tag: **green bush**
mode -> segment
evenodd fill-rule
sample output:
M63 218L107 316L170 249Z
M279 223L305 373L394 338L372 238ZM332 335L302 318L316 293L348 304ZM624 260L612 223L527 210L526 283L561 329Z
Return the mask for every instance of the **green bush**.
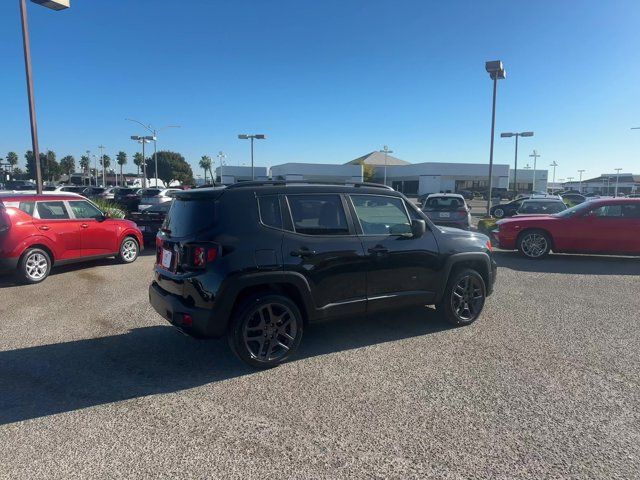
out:
M480 219L478 223L478 230L483 233L488 234L493 230L496 226L497 219L496 219L492 217L486 217L481 219Z
M92 202L105 213L109 215L112 218L124 219L126 215L126 213L117 203L107 200L97 199Z

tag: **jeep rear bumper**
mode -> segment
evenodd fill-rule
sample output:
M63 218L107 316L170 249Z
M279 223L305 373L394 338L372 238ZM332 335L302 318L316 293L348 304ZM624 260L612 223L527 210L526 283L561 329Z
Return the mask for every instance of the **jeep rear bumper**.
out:
M149 288L149 301L155 311L177 328L185 333L195 337L221 337L225 332L227 325L227 318L216 317L214 310L188 306L183 302L182 298L164 290L154 281Z

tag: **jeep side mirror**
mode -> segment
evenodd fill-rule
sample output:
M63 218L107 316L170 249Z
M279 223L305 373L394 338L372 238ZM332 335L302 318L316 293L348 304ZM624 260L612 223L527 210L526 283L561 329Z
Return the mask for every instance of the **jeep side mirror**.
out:
M426 224L424 220L420 219L415 219L411 221L411 231L414 238L419 238L423 236L426 232Z

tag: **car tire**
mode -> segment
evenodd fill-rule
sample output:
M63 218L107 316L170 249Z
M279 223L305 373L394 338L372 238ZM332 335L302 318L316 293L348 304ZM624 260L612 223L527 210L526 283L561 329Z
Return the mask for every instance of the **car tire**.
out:
M551 251L551 238L547 233L541 230L528 230L521 233L517 241L517 248L520 253L527 258L532 259L540 259L546 256Z
M266 294L253 296L242 302L233 314L227 337L231 349L238 358L252 367L262 369L273 368L288 360L296 351L301 341L303 333L303 317L297 305L290 299L282 294Z
M481 315L486 299L486 286L483 277L475 270L468 268L452 271L446 286L443 298L437 308L443 315L446 321L457 326L464 326L473 323Z
M32 284L40 283L48 277L51 270L52 263L50 255L45 250L38 248L30 248L22 256L18 265L18 274L19 278L23 283Z
M493 216L496 218L502 218L505 216L505 212L503 208L496 208L493 213Z
M137 240L131 236L127 236L121 243L117 259L120 263L127 264L133 263L138 258L139 254L139 245Z

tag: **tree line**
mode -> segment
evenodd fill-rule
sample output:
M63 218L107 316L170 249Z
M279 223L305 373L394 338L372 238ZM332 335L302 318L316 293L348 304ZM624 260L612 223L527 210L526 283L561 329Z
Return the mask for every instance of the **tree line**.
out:
M146 162L147 178L158 178L167 184L177 181L183 184L194 184L192 168L180 153L168 151L159 151L156 155L158 170L156 175L154 158L150 157L145 160L140 152L133 154L133 163L137 169L137 175L139 178ZM65 156L58 161L55 151L50 150L39 154L39 160L43 181L56 182L64 175L69 176L75 173L81 173L95 175L99 175L102 170L109 171L112 164L112 159L108 154L97 158L98 168L92 168L90 156L86 155L80 156L77 170L75 157L71 155ZM18 167L19 158L16 152L10 152L5 156L6 163L9 167L9 173L14 177L23 177L35 179L36 175L36 165L33 152L29 149L24 155L26 167L25 171ZM115 163L119 168L119 173L122 178L124 166L128 163L127 152L121 151L116 156Z

